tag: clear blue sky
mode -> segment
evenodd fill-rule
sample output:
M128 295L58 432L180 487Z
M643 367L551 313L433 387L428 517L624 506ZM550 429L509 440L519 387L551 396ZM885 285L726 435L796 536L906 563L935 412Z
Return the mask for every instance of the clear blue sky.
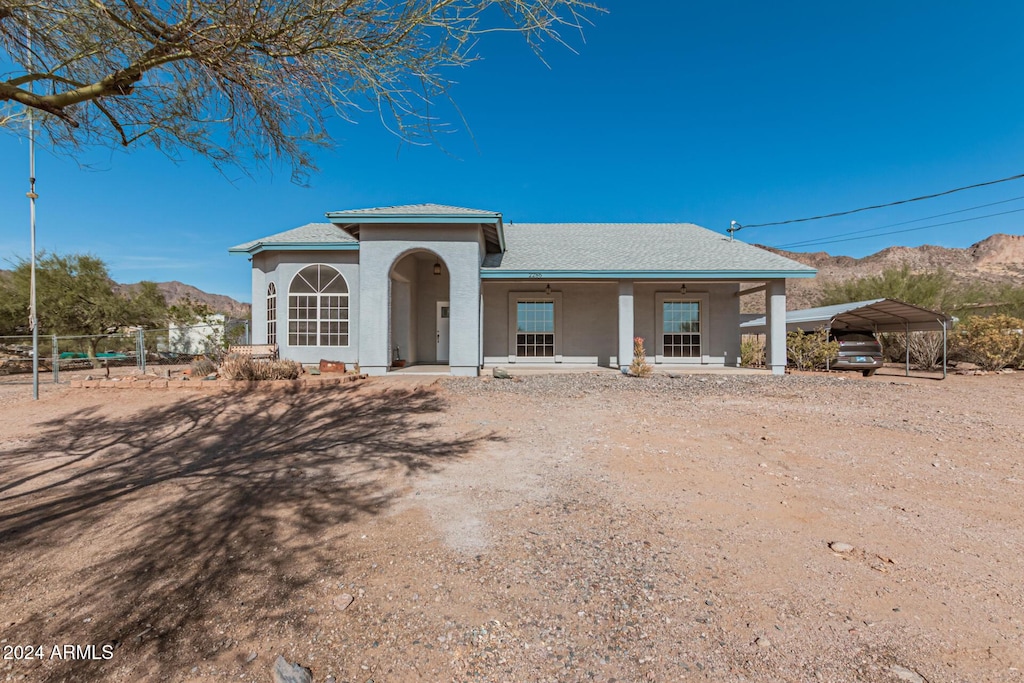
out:
M551 45L545 67L515 36L491 35L480 42L481 61L455 75L454 96L472 129L444 137L445 149L402 146L372 115L334 128L339 146L318 156L321 171L307 188L291 185L287 169L224 177L198 157L174 163L155 151L92 152L77 161L38 154L38 238L41 249L92 253L105 259L117 281L177 280L248 301L249 275L246 257L226 253L232 245L322 219L325 211L419 202L436 202L500 211L510 221L690 221L723 232L732 218L746 224L795 218L905 198L1024 172L1024 5L1016 2L714 3L609 0L576 55ZM1024 195L1023 180L931 201L842 219L739 232L744 241L782 245L907 221ZM27 144L11 135L0 133L0 259L28 254ZM861 256L894 244L967 246L995 232L1022 233L1024 212L877 238L802 248ZM1024 207L1021 201L892 228L904 229Z

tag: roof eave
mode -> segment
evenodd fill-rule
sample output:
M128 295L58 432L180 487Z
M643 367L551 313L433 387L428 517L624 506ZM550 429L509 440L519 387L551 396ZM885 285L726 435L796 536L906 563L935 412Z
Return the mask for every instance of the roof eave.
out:
M241 253L254 254L266 251L326 251L349 250L358 250L360 245L356 242L326 243L322 242L309 242L303 243L289 242L285 243L259 242L249 246L241 245L227 249L229 253Z
M546 279L565 278L588 279L691 279L714 280L762 280L800 278L811 278L817 274L817 270L777 271L755 270L732 271L728 270L685 271L648 270L643 271L627 270L506 270L482 267L479 276L484 279Z

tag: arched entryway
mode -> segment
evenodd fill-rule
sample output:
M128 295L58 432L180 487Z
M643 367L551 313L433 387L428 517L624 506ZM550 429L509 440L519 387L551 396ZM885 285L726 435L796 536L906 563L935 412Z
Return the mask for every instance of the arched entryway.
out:
M447 265L436 253L428 250L415 250L401 255L394 263L389 272L390 292L389 357L393 368L406 365L423 364L447 365L450 360L451 333L450 324L450 275Z

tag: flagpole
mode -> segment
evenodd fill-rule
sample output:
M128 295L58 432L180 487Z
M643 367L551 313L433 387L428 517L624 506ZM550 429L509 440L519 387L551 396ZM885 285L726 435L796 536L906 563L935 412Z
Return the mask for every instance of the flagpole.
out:
M30 291L29 320L32 333L32 361L33 383L33 400L39 400L39 336L36 297L36 200L38 196L35 191L35 137L33 107L27 107L28 113L29 139L29 178L30 188L27 196L30 201ZM27 35L27 59L30 69L32 60L31 45L31 30ZM31 93L32 85L30 80L29 87Z

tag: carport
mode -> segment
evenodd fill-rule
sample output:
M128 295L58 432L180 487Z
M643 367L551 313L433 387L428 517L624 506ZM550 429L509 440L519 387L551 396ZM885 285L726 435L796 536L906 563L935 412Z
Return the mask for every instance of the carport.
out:
M823 327L827 330L834 329L870 329L876 332L905 332L908 336L905 364L906 376L910 373L909 352L909 336L910 332L941 331L943 342L943 379L946 375L948 330L954 319L940 312L930 310L893 299L882 298L792 311L786 313L786 332L798 330L807 331ZM741 323L741 334L766 334L765 316L761 316Z

